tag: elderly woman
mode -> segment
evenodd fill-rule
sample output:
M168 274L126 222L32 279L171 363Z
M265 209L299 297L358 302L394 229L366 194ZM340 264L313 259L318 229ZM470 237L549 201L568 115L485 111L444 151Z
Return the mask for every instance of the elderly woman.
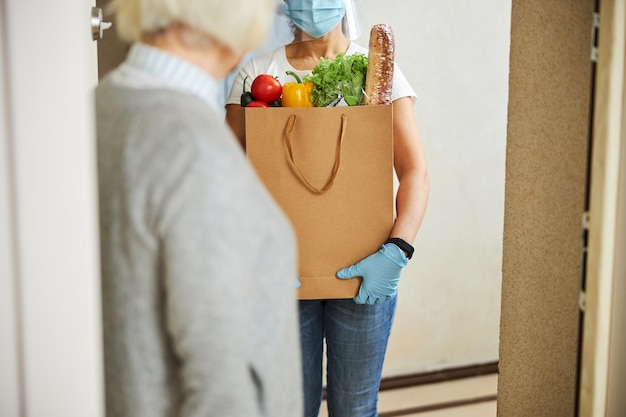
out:
M305 417L316 417L319 412L322 396L323 345L326 341L328 411L330 416L377 417L377 397L385 354L394 316L401 271L413 254L412 244L419 230L426 208L429 192L429 180L425 154L413 110L416 94L397 65L394 72L392 97L394 145L394 166L399 182L396 199L397 217L389 233L389 240L382 242L379 250L357 263L337 272L337 277L343 279L363 278L358 294L354 299L300 300L300 328L304 379ZM311 73L322 57L333 59L340 53L351 54L360 53L367 54L368 50L350 41L342 29L342 21L346 16L346 0L285 0L285 13L294 25L295 37L293 42L267 54L256 57L246 64L235 79L231 94L227 102L227 121L241 142L245 146L244 116L239 100L245 77L252 79L263 73L275 75L281 82L292 81L285 71L294 72L302 78Z
M294 280L297 274L295 237L289 223L254 174L233 134L225 125L219 104L220 80L237 66L243 55L263 40L274 16L275 0L120 0L113 3L119 36L132 44L127 59L101 82L96 91L106 396L107 417L188 417L199 416L292 417L302 415L301 370Z

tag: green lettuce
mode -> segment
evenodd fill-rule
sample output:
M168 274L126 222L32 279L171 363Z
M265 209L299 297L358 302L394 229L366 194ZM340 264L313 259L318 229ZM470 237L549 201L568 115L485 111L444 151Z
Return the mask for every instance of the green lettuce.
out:
M313 83L313 88L311 97L315 107L326 107L332 103L339 100L343 97L347 104L351 106L361 104L363 99L368 60L364 54L345 55L344 53L339 53L334 60L328 59L322 57L310 75L305 76L304 81L309 81Z

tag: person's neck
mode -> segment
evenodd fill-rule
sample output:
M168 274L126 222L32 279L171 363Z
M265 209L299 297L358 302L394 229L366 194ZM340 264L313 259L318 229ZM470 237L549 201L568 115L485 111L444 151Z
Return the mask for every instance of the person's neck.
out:
M335 59L339 53L345 53L348 49L350 45L350 41L344 36L340 25L321 38L314 38L301 31L297 31L293 42L286 46L287 57L291 65L296 69L311 70L319 61L321 57L328 59Z

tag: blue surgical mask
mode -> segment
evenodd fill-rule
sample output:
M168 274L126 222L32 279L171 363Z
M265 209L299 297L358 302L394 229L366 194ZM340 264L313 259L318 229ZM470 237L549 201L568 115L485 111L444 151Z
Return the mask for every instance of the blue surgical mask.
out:
M345 14L345 0L288 0L286 4L285 11L286 16L293 22L295 26L314 38L320 38L336 27L341 21Z

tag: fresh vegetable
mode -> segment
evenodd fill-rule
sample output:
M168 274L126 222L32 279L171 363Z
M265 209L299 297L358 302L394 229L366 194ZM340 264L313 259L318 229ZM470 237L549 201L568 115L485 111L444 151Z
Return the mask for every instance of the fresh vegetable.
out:
M304 82L313 82L312 101L315 107L325 107L343 98L349 106L361 104L363 99L363 93L367 71L368 58L363 54L346 55L343 53L339 53L334 60L322 58L310 74L305 77Z
M287 71L286 74L293 76L296 80L296 82L288 82L283 85L282 90L282 107L313 107L313 104L311 100L311 94L313 87L313 82L307 82L303 83L300 77L294 71Z
M259 100L255 100L251 102L245 107L270 107L270 104L266 103L265 101Z
M282 93L282 85L276 78L268 74L261 74L255 78L251 86L251 94L256 100L260 100L268 104L270 104L278 100Z
M251 93L246 91L246 82L249 77L250 76L246 76L244 79L243 86L243 92L240 99L240 103L242 107L248 106L253 100L254 102L254 98Z

